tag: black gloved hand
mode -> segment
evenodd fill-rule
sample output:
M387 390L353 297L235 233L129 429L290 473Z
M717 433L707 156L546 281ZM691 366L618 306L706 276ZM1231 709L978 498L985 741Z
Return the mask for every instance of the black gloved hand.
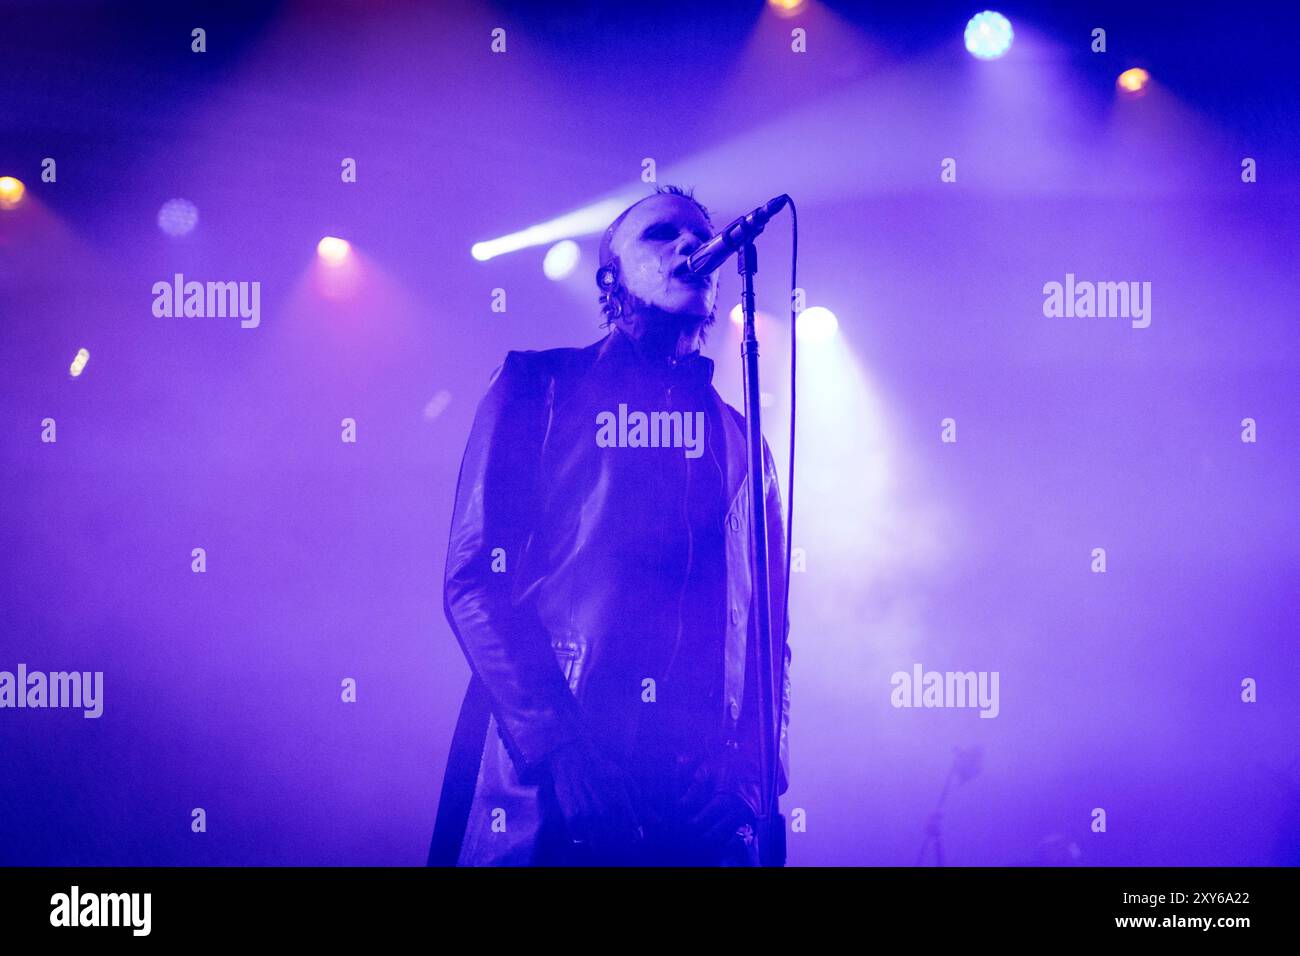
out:
M743 825L755 825L756 811L754 804L755 794L747 798L746 789L735 777L734 769L725 760L721 763L702 760L696 763L690 777L690 782L679 802L679 809L686 819L688 831L694 840L710 850L719 850L731 840Z
M558 747L547 759L551 786L572 841L589 849L594 860L616 859L624 855L642 839L643 832L635 810L633 781L621 767L606 758L590 743L575 742Z

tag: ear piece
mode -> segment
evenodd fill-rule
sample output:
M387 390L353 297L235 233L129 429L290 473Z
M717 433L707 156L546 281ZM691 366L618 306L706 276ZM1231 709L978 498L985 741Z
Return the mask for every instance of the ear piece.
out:
M597 285L600 290L599 302L607 325L615 321L623 315L624 307L622 292L619 288L619 278L618 259L614 258L598 269L596 273L596 279Z
M598 287L604 292L611 291L617 282L618 272L616 262L610 262L598 269L596 275L596 280Z

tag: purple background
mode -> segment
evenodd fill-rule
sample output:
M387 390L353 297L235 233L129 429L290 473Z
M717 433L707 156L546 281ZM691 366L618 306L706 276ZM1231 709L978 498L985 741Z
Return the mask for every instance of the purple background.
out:
M783 807L807 812L807 832L790 835L791 864L912 864L955 747L982 746L983 772L950 794L943 823L949 864L1259 864L1300 862L1300 714L1297 345L1299 171L1293 23L1185 11L1174 21L1107 4L1046 16L1004 7L1018 34L1007 58L977 63L960 45L970 5L911 6L867 16L843 4L817 4L785 21L757 2L615 11L596 4L223 4L184 9L52 3L10 5L0 37L0 173L23 178L28 199L0 216L0 447L4 499L0 669L105 671L105 712L0 710L0 864L422 864L448 746L468 669L442 615L440 586L454 481L474 407L507 349L584 345L599 338L590 235L578 271L561 283L542 277L542 246L477 263L469 246L611 197L642 195L641 159L656 158L659 181L693 185L720 223L783 191L800 202L800 286L841 320L833 343L801 346L795 540L808 565L793 581L792 785ZM783 471L787 457L789 225L782 216L760 242L767 431ZM891 708L889 676L918 662L930 669L999 671L1002 714ZM151 285L179 271L189 279L261 281L261 328L244 330L236 319L154 318ZM1042 285L1065 277L1152 282L1152 321L1044 318ZM735 269L723 268L721 318L708 344L725 398L740 404ZM158 206L177 195L198 205L199 228L178 240L157 230ZM354 243L354 265L332 272L315 261L316 240L330 233ZM1119 99L1113 78L1135 64L1154 73L1146 97ZM1091 27L1108 28L1109 53L1088 51ZM358 444L339 442L341 418L358 420ZM207 28L207 54L190 53L191 27ZM1241 678L1258 680L1259 703L1239 701ZM40 183L42 157L58 159L58 183ZM1107 548L1108 573L1090 573L1091 548ZM957 419L958 444L941 444L939 421ZM808 53L790 52L791 27L808 30ZM340 183L342 157L357 158L358 183ZM82 346L91 362L75 381L66 368ZM339 702L342 678L358 680L358 703ZM508 53L488 52L495 26L507 28ZM190 549L207 549L208 573L190 572ZM1240 182L1243 156L1258 160L1259 182ZM1089 832L1092 808L1107 809L1108 833ZM958 182L939 182L942 158L957 158ZM207 809L208 832L190 832L191 808ZM1258 420L1258 444L1239 440L1245 416ZM44 417L57 419L58 443L40 443ZM507 289L508 312L489 310L494 287ZM444 389L451 403L433 418L424 409Z

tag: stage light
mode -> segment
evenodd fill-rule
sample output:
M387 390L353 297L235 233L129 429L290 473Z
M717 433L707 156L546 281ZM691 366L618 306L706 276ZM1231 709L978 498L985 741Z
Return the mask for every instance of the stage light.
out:
M796 329L797 336L800 340L812 343L822 343L834 338L838 330L838 319L832 311L824 307L814 306L803 310L798 317Z
M806 5L807 0L768 0L769 5L779 16L786 17L791 17L801 13Z
M742 325L744 320L744 315L741 303L737 303L730 312L730 320L737 325Z
M559 281L571 275L579 263L581 256L580 246L572 240L566 239L556 243L547 250L543 263L543 270L546 277L554 281Z
M332 266L340 265L347 259L351 251L351 246L346 240L331 236L326 236L319 241L317 248L318 256L328 264Z
M1014 35L1010 21L1001 14L993 11L986 10L973 16L968 22L965 29L964 38L966 49L977 58L986 60L997 59L1004 55L1012 45Z
M451 393L445 389L440 389L429 401L424 408L423 415L426 420L431 421L439 417L444 410L448 407L452 399Z
M198 209L191 201L174 197L163 204L158 213L157 221L160 229L164 234L174 237L179 237L187 234L193 230L197 224L198 218Z
M0 208L10 209L16 207L22 200L25 194L25 185L15 177L9 176L0 177Z
M529 247L553 243L562 239L602 232L615 217L639 196L626 196L602 201L556 218L498 238L474 243L470 251L473 258L479 261L487 261L497 256Z
M88 361L89 357L89 351L85 348L80 348L76 354L69 370L70 376L74 378L80 376Z
M1143 68L1131 68L1121 73L1117 79L1116 84L1120 91L1129 95L1141 95L1145 90L1150 80L1150 74Z

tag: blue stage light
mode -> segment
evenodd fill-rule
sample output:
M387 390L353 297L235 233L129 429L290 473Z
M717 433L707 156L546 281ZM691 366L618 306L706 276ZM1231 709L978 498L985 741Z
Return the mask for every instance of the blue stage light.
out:
M835 337L838 331L838 318L829 308L817 306L804 309L798 316L796 328L797 337L802 341L807 341L811 343L823 343L829 341Z
M1000 13L987 10L973 16L966 25L964 37L966 49L976 58L989 60L1001 57L1010 49L1014 36L1010 21Z
M564 279L573 273L579 263L581 256L580 246L569 238L556 243L548 249L543 261L544 274L550 279L557 281Z
M174 237L184 236L192 231L196 226L199 218L197 207L188 200L180 198L173 198L164 203L158 212L157 221L160 230L167 235Z

